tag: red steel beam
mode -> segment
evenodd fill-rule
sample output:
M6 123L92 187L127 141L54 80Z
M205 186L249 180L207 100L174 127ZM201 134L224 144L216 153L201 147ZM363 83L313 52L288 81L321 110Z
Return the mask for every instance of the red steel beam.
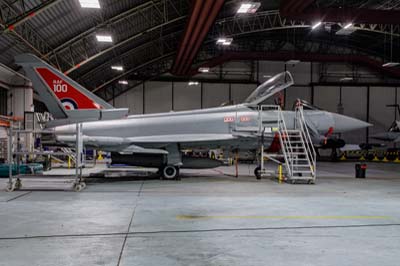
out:
M178 49L177 56L172 67L171 72L177 75L184 75L190 68L194 59L198 52L207 34L216 18L224 3L224 0L195 0L192 5L192 10L184 32L183 37Z
M224 0L211 0L212 6L211 4L211 9L206 12L203 13L204 17L206 17L205 25L201 28L201 31L194 45L194 46L191 47L189 56L185 61L183 65L184 66L182 72L179 73L185 75L189 72L192 65L194 59L197 55L203 42L212 26L222 7L224 3Z
M187 61L187 59L192 50L194 45L195 45L199 38L199 35L204 27L207 20L207 14L211 9L213 4L213 0L201 0L204 4L199 16L196 22L196 26L190 33L190 40L187 46L190 49L185 49L185 50L181 59L181 63L178 67L176 73L181 73L183 68Z
M335 55L312 53L276 52L230 52L214 58L213 58L198 67L209 67L211 68L222 64L229 61L254 60L277 61L299 60L305 62L336 62L356 64L366 66L370 68L389 75L396 78L400 78L400 69L383 67L382 62L363 55ZM198 73L197 69L192 69L189 74L192 76Z
M196 0L194 1L193 1L190 14L189 19L185 27L185 31L184 32L183 37L179 46L176 58L173 65L172 70L173 73L177 72L177 69L181 63L181 59L183 55L188 48L188 43L191 37L191 33L192 33L195 27L200 13L203 8L204 3L205 2L200 0Z

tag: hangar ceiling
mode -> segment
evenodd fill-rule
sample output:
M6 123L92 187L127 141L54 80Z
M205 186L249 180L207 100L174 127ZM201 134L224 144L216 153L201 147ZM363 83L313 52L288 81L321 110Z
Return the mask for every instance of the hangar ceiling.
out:
M256 14L237 15L236 11L243 1L181 0L155 0L151 1L129 0L100 0L101 9L82 9L78 0L0 0L0 62L16 68L13 64L14 55L26 52L34 53L92 90L105 99L109 100L140 83L169 72L186 77L196 74L200 66L214 67L231 60L280 60L297 59L316 62L339 62L364 65L391 77L400 77L400 71L396 68L383 68L382 63L390 61L400 61L400 30L398 20L400 13L400 1L386 0L341 1L337 0L256 0L262 3ZM233 45L225 46L216 45L215 40L221 36L233 38ZM111 43L99 43L96 39L97 34L110 34L113 39ZM343 35L337 33L349 22L353 23L351 33ZM318 21L323 21L325 25L317 30L312 30L312 25ZM112 65L124 65L124 72L119 72L111 69ZM119 79L133 80L128 86L118 84Z

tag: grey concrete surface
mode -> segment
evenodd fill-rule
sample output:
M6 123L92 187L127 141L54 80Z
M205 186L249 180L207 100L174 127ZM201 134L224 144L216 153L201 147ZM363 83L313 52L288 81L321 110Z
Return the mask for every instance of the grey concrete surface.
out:
M253 166L240 165L241 178L229 176L234 173L233 167L211 170L197 170L183 171L184 178L180 181L145 180L91 184L83 192L39 191L0 192L0 266L29 265L210 265L399 265L400 229L400 164L370 164L366 179L354 179L354 163L320 163L318 169L320 176L316 185L298 185L280 184L268 179L257 181L252 175ZM102 171L100 167L91 171Z

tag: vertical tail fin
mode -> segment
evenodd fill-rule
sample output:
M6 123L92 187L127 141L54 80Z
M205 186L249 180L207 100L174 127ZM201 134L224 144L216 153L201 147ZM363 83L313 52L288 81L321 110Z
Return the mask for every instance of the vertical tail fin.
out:
M128 113L128 109L115 109L109 104L102 99L86 89L78 83L73 80L32 54L22 54L15 57L15 63L22 66L28 78L32 81L33 87L54 117L57 119L67 119L71 122L100 120L121 118Z

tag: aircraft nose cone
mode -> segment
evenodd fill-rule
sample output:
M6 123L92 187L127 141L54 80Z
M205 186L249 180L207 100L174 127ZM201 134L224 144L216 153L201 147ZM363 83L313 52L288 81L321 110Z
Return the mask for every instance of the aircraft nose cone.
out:
M359 129L361 129L372 126L372 124L363 121L358 119L334 113L332 113L335 125L334 130L335 128L335 132L344 132L351 131Z

